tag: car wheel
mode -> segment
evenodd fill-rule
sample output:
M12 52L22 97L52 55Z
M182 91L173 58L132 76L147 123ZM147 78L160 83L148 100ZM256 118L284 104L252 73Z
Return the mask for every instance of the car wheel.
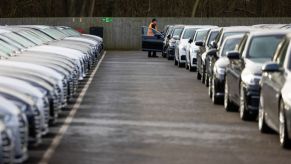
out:
M202 66L202 72L201 77L201 81L204 85L205 81L205 68L206 67Z
M263 99L261 95L260 99L259 108L258 123L258 127L260 132L263 133L269 133L271 130L269 126L267 124L265 120L265 116Z
M209 88L213 89L212 90L212 96L211 99L212 97L212 102L215 104L219 104L219 97L218 99L216 89L214 79L215 78L211 78L211 82L212 81L210 86L209 84Z
M208 86L209 84L208 90L208 94L211 99L212 97L212 92L213 94L212 89L212 83L214 82L210 81L207 83L209 83Z
M254 120L254 118L255 120L254 115L252 115L248 112L247 107L246 96L244 88L242 83L241 81L240 88L240 108L239 106L240 117L241 119L246 121L250 120Z
M185 65L181 63L179 59L178 62L178 67L181 68Z
M205 86L208 87L209 87L209 86L210 80L209 82L210 79L207 72L206 74L205 72Z
M229 89L228 82L229 81L225 80L225 86L224 101L224 107L227 112L230 112L235 110L235 105L230 101L229 96Z
M150 53L148 53L148 58L152 57Z
M283 101L280 102L279 120L279 135L280 143L283 148L290 148L291 144L291 140L289 139L288 134L287 126L285 125L287 125L285 113L285 106Z
M201 80L201 73L200 75L199 71L197 71L197 80Z
M178 65L178 62L174 56L174 65Z

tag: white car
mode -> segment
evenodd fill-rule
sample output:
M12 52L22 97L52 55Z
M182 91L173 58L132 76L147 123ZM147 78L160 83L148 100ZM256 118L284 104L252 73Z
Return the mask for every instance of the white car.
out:
M27 119L25 114L22 110L11 101L8 100L2 97L0 97L0 113L3 117L4 118L0 118L4 122L6 126L12 133L12 137L14 145L14 154L15 152L14 161L16 163L21 163L25 161L28 157L28 148L27 150L28 142L28 124ZM22 106L23 108L26 106Z
M188 47L188 51L186 59L187 68L191 71L196 71L197 67L197 54L201 51L200 47L195 44L198 42L205 44L205 42L209 33L209 31L213 28L218 28L214 26L213 27L209 26L207 27L203 27L197 30L191 42Z

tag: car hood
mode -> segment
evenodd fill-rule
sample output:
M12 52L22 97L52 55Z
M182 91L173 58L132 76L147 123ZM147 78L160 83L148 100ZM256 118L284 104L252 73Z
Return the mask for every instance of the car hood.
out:
M230 61L229 60L227 57L222 57L220 58L216 61L215 66L219 67L220 68L225 68L229 65Z
M262 58L252 59L246 58L245 61L245 67L244 72L247 73L258 75L261 75L262 73L262 66L267 62L272 60L269 58Z

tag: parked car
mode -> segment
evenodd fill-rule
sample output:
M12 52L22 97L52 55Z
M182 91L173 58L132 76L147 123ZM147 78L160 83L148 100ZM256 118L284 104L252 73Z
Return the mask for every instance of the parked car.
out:
M0 113L0 163L3 164L13 164L14 162L14 146L13 139L11 131L7 128L5 124L2 120L3 120L5 116Z
M205 73L205 63L206 53L211 49L213 49L212 44L215 40L221 29L222 28L215 28L211 30L210 30L207 35L207 39L206 39L205 43L200 41L200 43L198 42L196 43L195 41L195 46L193 47L197 47L195 49L193 48L191 53L192 55L192 56L196 57L196 65L195 64L194 67L195 70L195 66L196 66L197 74L197 80L201 80L201 78L203 74L204 71Z
M291 87L290 74L291 65L290 56L291 53L290 48L291 35L289 33L279 45L277 50L273 58L272 62L269 62L262 67L263 73L260 88L261 86L261 92L259 110L258 124L259 130L263 133L270 132L271 129L279 133L279 137L280 145L285 148L290 148L291 144L291 123L291 115L290 111L291 107L291 100L290 91Z
M18 107L10 101L2 97L0 97L0 103L1 101L0 108L0 115L2 115L2 119L1 117L0 120L4 122L6 126L11 132L12 136L12 140L14 144L14 155L13 162L16 163L21 163L28 159L28 148L27 150L28 143L28 125L27 120L25 114L22 110L26 107L25 106L21 106L21 108Z
M176 41L175 56L175 60L174 58L175 64L176 65L178 65L178 67L181 67L185 65L186 63L186 61L187 47L189 43L189 39L190 39L195 35L196 31L199 27L195 26L184 26L184 29L179 40Z
M225 89L224 106L227 111L233 110L233 106L239 106L240 116L241 120L253 120L257 118L259 105L260 89L260 83L262 72L261 68L263 64L271 60L279 43L281 42L286 33L281 31L262 31L258 32L250 32L245 35L240 44L237 51L228 52L227 57L229 58L230 62L226 69L225 85Z
M240 34L244 34L250 30L250 27L240 26L235 26L233 27L226 27L221 29L215 40L215 41L212 42L212 45L213 49L219 50L220 49L222 44L226 37ZM212 61L212 56L207 54L209 51L213 51L211 49L205 53L204 62L202 66L202 70L201 79L202 83L203 83L208 87L211 82L211 79L209 78L212 73L214 61Z
M174 28L170 38L169 37L169 41L166 52L167 52L167 56L168 60L173 60L175 57L175 50L178 43L177 43L179 40L184 29L184 25L176 25Z
M169 45L169 40L171 39L171 35L173 31L174 27L174 25L168 25L165 31L164 32L164 37L165 35L163 43L162 57L165 57L166 59L167 55L167 49Z
M228 59L226 54L230 51L234 51L241 41L244 35L236 35L232 36L226 37L222 44L220 49L219 50L213 49L213 51L212 52L208 52L208 55L211 55L211 61L213 67L211 69L209 76L209 82L210 80L209 87L209 94L213 103L216 104L220 103L222 99L223 101L224 95L225 70L229 63L229 59Z
M213 40L216 36L218 32L217 30L213 30L211 29L216 29L217 27L208 26L204 26L204 27L197 30L195 35L189 40L190 45L187 51L186 64L186 69L188 69L191 71L196 71L197 69L197 60L199 57L199 61L202 61L200 57L206 50L208 48L207 44L204 44L209 40ZM197 46L196 43L197 43L202 46Z

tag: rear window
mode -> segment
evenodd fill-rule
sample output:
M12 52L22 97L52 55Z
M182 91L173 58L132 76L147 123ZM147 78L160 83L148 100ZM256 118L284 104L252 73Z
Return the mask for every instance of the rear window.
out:
M272 58L276 50L278 45L282 40L284 36L282 35L278 35L274 36L263 36L255 37L251 40L247 55L248 58Z
M186 29L183 35L182 39L188 39L192 38L196 31L197 30L193 28L191 29Z

